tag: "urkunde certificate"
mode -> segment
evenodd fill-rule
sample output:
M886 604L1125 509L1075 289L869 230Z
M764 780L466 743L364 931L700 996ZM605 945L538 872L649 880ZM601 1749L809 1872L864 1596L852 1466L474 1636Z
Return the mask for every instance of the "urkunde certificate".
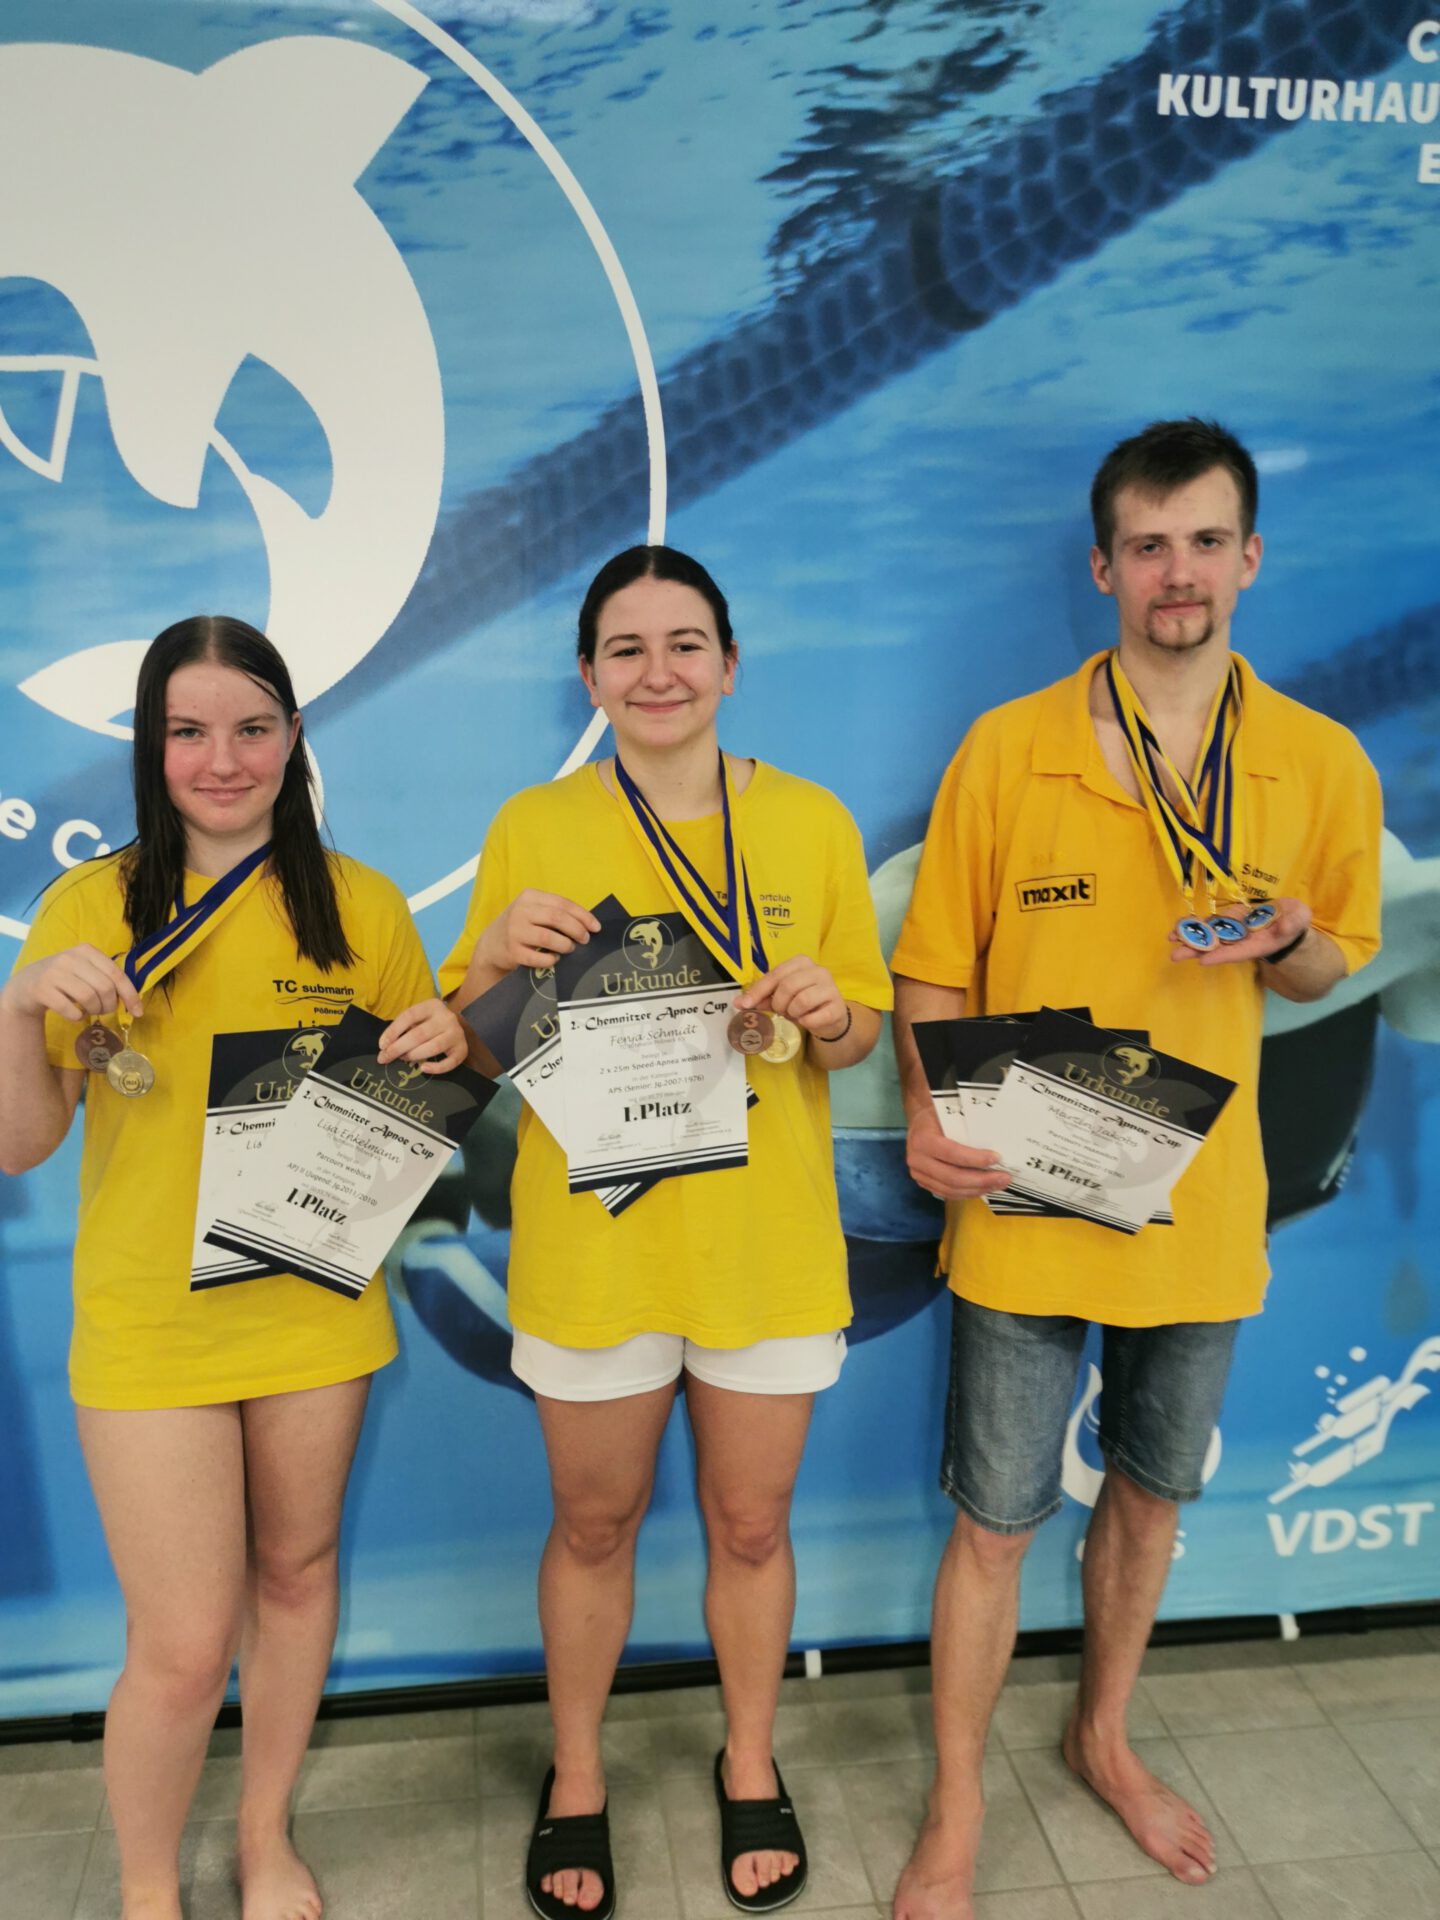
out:
M322 1052L328 1034L321 1027L226 1033L214 1035L198 1194L190 1286L193 1292L240 1281L274 1270L271 1263L210 1244L204 1236L218 1213L231 1211L233 1191L244 1186L250 1167L282 1115L293 1092Z
M601 1188L625 1179L655 1178L743 1165L747 1158L747 1081L744 1059L726 1039L738 984L726 975L675 909L632 916L606 902L597 912L602 931L557 963L569 1186L572 1192Z
M1170 1191L1191 1162L1235 1087L1233 1082L1127 1036L1053 1010L1043 1010L1031 1027L991 1108L988 1145L999 1152L1017 1195L1054 1203L1070 1213L1125 1232L1136 1232L1157 1214L1168 1215Z
M298 1086L240 1182L231 1185L203 1236L208 1243L355 1298L361 1294L419 1204L495 1091L495 1084L462 1065L442 1075L426 1075L418 1065L398 1060L380 1066L375 1054L386 1022L353 1006L327 1036L318 1060Z

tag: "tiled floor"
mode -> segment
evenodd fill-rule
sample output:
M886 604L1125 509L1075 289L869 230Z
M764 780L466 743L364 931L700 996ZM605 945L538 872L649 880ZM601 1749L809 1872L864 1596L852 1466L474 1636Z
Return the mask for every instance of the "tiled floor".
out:
M1198 1804L1217 1832L1221 1870L1205 1890L1181 1887L1137 1851L1112 1816L1067 1774L1055 1750L1074 1662L1050 1658L1017 1662L998 1712L985 1773L989 1812L979 1874L978 1920L1435 1920L1440 1914L1440 1629L1422 1628L1344 1639L1161 1650L1148 1658L1131 1730L1149 1765ZM325 1889L328 1920L523 1920L520 1866L547 1754L543 1706L436 1712L320 1725L299 1786L295 1835ZM813 1872L796 1914L867 1920L883 1913L920 1816L930 1763L928 1671L910 1670L786 1682L776 1748L804 1821ZM726 1920L708 1770L723 1727L714 1690L621 1696L613 1705L606 1736L621 1920ZM0 1914L7 1920L116 1920L116 1861L95 1746L0 1747ZM212 1749L184 1849L188 1920L233 1920L240 1913L229 1862L238 1761L235 1735L219 1735Z

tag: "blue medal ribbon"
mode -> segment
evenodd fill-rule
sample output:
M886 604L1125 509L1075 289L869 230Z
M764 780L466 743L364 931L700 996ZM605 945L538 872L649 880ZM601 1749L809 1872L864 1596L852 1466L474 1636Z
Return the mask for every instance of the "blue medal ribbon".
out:
M266 842L206 889L199 899L186 908L182 890L177 896L175 916L157 933L138 939L123 958L123 969L138 993L173 969L211 931L217 915L229 905L269 858L273 843Z
M760 921L734 827L730 777L722 752L720 762L724 852L727 896L723 903L657 815L616 754L613 762L618 786L632 822L687 920L713 956L743 982L753 970L764 973L769 969ZM746 924L742 927L740 901L743 896ZM749 957L746 953L745 932L749 932Z

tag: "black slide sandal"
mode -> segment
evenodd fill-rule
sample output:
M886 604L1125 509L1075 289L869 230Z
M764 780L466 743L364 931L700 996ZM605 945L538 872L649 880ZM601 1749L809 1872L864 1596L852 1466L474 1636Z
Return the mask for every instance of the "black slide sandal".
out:
M532 1909L543 1920L611 1920L616 1911L616 1891L608 1822L608 1805L595 1815L551 1817L548 1810L555 1776L553 1766L544 1779L526 1861L526 1890ZM566 1903L541 1888L542 1878L568 1870L591 1870L602 1880L601 1901L592 1910Z
M779 1798L754 1800L731 1800L723 1783L723 1749L716 1756L714 1771L715 1791L721 1819L721 1872L725 1892L732 1906L747 1913L765 1913L779 1910L798 1898L806 1884L808 1864L803 1837L779 1769L775 1768ZM731 1875L735 1860L743 1854L764 1851L790 1852L798 1856L798 1865L779 1880L753 1894L743 1895L735 1888Z

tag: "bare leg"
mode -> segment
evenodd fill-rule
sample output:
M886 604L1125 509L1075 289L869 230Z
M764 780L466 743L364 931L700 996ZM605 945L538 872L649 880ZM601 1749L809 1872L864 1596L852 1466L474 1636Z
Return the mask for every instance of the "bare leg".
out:
M549 1811L557 1817L597 1813L606 1801L599 1737L604 1709L632 1616L635 1541L652 1489L656 1453L676 1392L673 1385L606 1402L567 1402L536 1395L551 1476L554 1519L540 1567L539 1602L555 1747L555 1776ZM587 1870L546 1875L542 1889L586 1912L597 1906L603 1892L598 1877Z
M789 1531L791 1497L810 1421L813 1394L771 1395L736 1392L691 1377L687 1380L687 1398L697 1449L699 1492L709 1549L705 1615L719 1666L728 1723L723 1776L727 1796L737 1799L771 1799L778 1793L773 1756L774 1721L795 1606L795 1566ZM751 1895L791 1873L799 1861L794 1853L769 1851L739 1856L730 1877L738 1893Z
M107 1712L104 1751L106 1784L119 1847L123 1920L180 1920L178 1845L240 1635L244 1580L243 1467L238 1409L232 1405L147 1411L76 1409L81 1444L126 1608L127 1656Z
M338 1610L337 1548L343 1496L369 1392L369 1376L332 1386L253 1399L242 1404L250 1544L240 1682L243 1718L242 1779L237 1840L244 1920L318 1920L322 1902L312 1876L294 1851L288 1832L290 1799L310 1735L333 1647Z
M1191 1806L1151 1774L1128 1746L1126 1714L1170 1567L1178 1515L1177 1505L1146 1492L1113 1465L1108 1468L1087 1537L1083 1566L1085 1638L1080 1691L1062 1746L1067 1763L1119 1816L1143 1850L1188 1884L1202 1884L1215 1869L1213 1838Z
M1021 1565L1033 1533L1002 1535L986 1531L961 1511L943 1556L937 1580L931 1640L937 1769L926 1820L894 1895L893 1920L973 1920L972 1889L983 1821L982 1767L988 1730L1014 1647Z

